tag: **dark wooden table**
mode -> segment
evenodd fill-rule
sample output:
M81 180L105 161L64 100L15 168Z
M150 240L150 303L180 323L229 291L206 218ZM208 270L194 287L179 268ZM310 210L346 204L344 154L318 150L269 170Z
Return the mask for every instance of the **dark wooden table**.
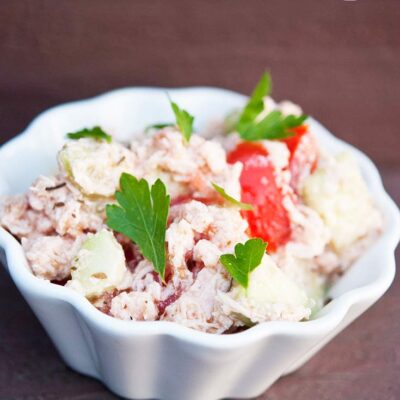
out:
M400 75L400 4L398 0L254 1L221 0L213 1L59 1L2 0L0 4L0 144L22 130L37 113L55 104L94 95L112 88L131 85L154 85L163 86L212 85L248 92L265 68L271 69L275 85L274 96L278 99L289 98L297 102L339 136L359 147L370 155L380 168L387 188L396 201L400 202L400 141L399 137ZM383 400L400 399L400 287L397 279L386 296L334 340L299 371L279 381L259 399ZM0 269L0 399L48 400L52 399L95 400L116 398L97 381L77 375L64 366L45 333L3 269Z

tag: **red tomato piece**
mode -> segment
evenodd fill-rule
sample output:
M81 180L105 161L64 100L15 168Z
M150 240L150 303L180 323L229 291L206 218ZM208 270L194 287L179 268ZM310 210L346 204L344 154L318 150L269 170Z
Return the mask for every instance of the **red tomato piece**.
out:
M243 170L240 179L242 194L242 201L248 203L252 204L254 209L250 211L242 211L242 215L248 220L250 235L254 237L259 237L268 242L268 251L273 252L278 247L286 243L289 239L291 235L290 219L287 211L283 205L283 195L281 190L276 183L274 167L268 158L268 151L260 144L256 143L242 142L232 152L228 154L228 162L233 163L239 161L243 163Z
M310 134L306 125L293 128L295 135L289 138L281 140L287 145L290 152L290 162L289 167L291 174L291 185L296 191L302 180L315 170L318 160L318 150L316 141L313 135Z
M282 139L287 145L291 155L292 156L295 152L299 144L301 139L308 131L307 127L306 125L302 125L292 129L293 133L294 131L294 136L284 139Z

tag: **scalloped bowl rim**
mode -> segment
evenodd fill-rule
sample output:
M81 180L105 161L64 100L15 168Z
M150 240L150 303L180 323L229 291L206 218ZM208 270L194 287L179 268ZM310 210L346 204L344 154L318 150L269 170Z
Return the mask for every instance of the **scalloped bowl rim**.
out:
M377 169L370 159L359 150L336 137L310 116L308 121L312 127L318 129L320 134L332 141L336 142L353 153L370 180L370 189L373 195L387 211L390 217L382 235L372 247L379 246L383 248L381 263L382 267L378 279L366 285L352 289L334 299L322 309L319 316L314 319L302 322L270 321L261 323L242 332L231 335L218 335L196 331L173 322L163 321L129 321L119 320L102 313L81 295L65 287L53 284L35 277L30 271L21 246L15 238L4 229L0 227L0 246L4 249L10 275L19 288L38 296L56 299L68 303L86 319L91 321L98 329L122 336L149 335L169 335L193 344L217 348L229 348L246 345L254 341L274 335L315 335L330 331L339 324L354 303L376 297L380 297L388 288L393 280L395 274L394 251L400 238L400 215L396 205L386 192ZM0 147L0 158L10 148L20 141L26 141L38 125L46 123L46 119L54 113L86 105L95 106L98 102L110 101L117 96L128 92L137 95L143 92L167 92L173 97L177 94L207 91L216 92L222 95L238 96L245 100L245 96L229 90L212 87L192 87L172 89L153 87L127 87L110 91L88 99L69 102L51 108L39 114L24 131Z

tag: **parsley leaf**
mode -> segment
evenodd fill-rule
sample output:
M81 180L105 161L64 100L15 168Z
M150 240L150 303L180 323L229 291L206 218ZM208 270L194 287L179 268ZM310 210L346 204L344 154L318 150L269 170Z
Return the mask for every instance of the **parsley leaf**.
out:
M240 208L244 210L253 210L253 206L250 204L239 201L234 198L228 194L226 192L223 188L214 183L211 183L214 189L227 201Z
M174 124L172 123L159 123L155 124L152 124L146 127L144 131L145 132L147 132L152 129L162 129L168 127L174 126Z
M104 140L109 143L112 141L112 137L108 134L103 131L101 127L97 126L94 127L90 129L85 128L79 131L72 133L68 133L67 136L70 139L77 140L83 138L92 138L96 140Z
M300 116L291 115L285 116L278 110L274 110L269 113L261 120L256 119L264 109L264 97L270 94L271 90L271 79L269 74L265 72L253 92L248 102L244 108L236 124L235 129L243 140L250 141L254 141L266 139L283 139L294 135L292 128L302 125L308 116L304 114Z
M120 190L115 193L119 205L107 205L106 209L107 221L107 225L112 229L125 235L138 245L141 251L146 258L153 263L155 269L160 275L163 281L165 276L166 258L165 238L167 219L170 202L170 196L166 194L166 188L163 182L158 179L150 188L148 182L143 179L139 180L130 174L123 173L120 178Z
M244 244L241 243L237 243L234 250L235 254L225 254L220 256L220 260L235 281L236 281L242 286L247 289L249 281L249 273L259 266L266 250L267 244L260 237L247 240Z
M253 91L251 96L248 102L244 108L239 118L236 128L239 133L244 130L246 130L248 126L253 124L257 116L263 111L264 107L264 97L270 94L271 90L271 79L269 73L265 72L264 73L261 78L256 87Z
M170 99L170 103L176 119L176 124L181 132L186 142L189 142L191 136L193 131L193 125L194 117L184 110L179 108L179 107L176 103L171 100Z
M275 139L281 139L293 136L294 134L292 128L299 126L307 119L307 115L296 116L294 115L283 116L282 112L278 110L273 110L264 118L260 122L249 125L246 129L239 132L242 139L249 141L254 141L266 139L272 140Z

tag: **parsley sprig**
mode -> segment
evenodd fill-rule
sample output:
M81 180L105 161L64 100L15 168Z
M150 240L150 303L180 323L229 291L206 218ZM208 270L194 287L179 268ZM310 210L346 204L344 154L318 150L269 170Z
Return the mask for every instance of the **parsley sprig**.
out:
M307 117L306 115L296 116L293 115L283 116L282 112L277 110L273 110L264 118L259 122L248 125L245 129L238 131L242 139L249 141L256 141L266 139L272 140L275 139L282 139L290 137L294 135L294 133L292 129L303 124Z
M147 126L144 131L145 132L147 132L153 129L159 130L167 127L171 127L175 125L172 123L155 123L157 124L152 124Z
M85 128L79 131L71 133L68 133L67 136L70 139L77 140L83 138L91 138L99 141L103 140L109 143L112 141L112 136L103 131L101 127L97 126L94 127L89 129Z
M247 290L249 282L249 276L252 271L259 266L266 250L267 244L260 237L247 240L244 244L240 243L236 244L234 250L235 254L225 254L220 256L220 260L235 281Z
M251 126L254 124L257 117L264 109L264 98L270 94L271 90L271 80L270 75L265 71L260 80L253 91L250 98L247 103L239 117L236 128L239 133L244 132Z
M235 129L243 140L250 141L254 141L266 139L283 139L294 135L293 128L302 125L308 116L304 114L300 116L291 115L285 116L278 110L274 110L268 113L265 117L260 120L259 116L264 109L264 97L270 94L272 85L270 75L265 71L253 92L249 100L239 116Z
M228 202L244 210L253 210L253 206L250 204L242 202L238 200L237 200L228 194L226 192L223 188L218 185L214 183L211 183L214 189Z
M180 108L176 103L171 100L170 99L170 103L176 119L176 124L179 129L181 132L186 142L188 143L193 132L193 125L194 117L185 110Z
M167 127L176 126L180 131L186 143L190 141L191 136L193 132L193 125L194 117L185 110L180 108L177 103L173 102L167 93L173 113L174 113L176 122L174 123L158 123L150 125L145 128L145 133L152 129L162 129Z
M120 180L120 191L114 193L119 205L107 205L106 209L107 225L112 229L125 235L138 245L142 253L147 259L153 263L154 268L160 275L163 281L165 277L166 257L165 239L167 220L170 202L170 196L166 194L166 188L163 182L158 179L150 188L148 182L143 179L139 180L130 174L122 173Z

